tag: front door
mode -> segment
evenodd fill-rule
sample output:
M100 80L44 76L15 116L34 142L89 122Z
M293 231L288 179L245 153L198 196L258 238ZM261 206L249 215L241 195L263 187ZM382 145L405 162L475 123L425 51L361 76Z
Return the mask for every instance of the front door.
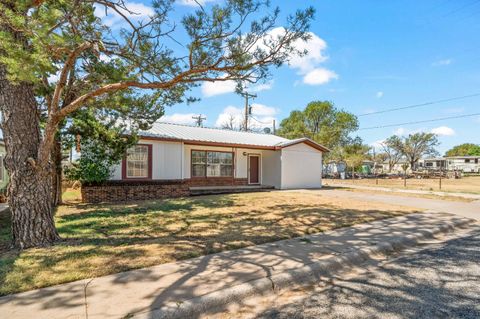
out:
M258 184L259 182L259 156L254 155L250 155L249 158L249 184Z

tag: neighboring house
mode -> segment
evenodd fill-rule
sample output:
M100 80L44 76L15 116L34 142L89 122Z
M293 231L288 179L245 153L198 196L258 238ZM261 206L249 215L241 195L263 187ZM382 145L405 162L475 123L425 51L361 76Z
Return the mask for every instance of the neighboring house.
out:
M453 171L461 171L467 173L480 173L480 156L455 156L451 157L446 157L445 159L447 163L448 170Z
M384 173L391 174L404 174L404 165L408 165L407 172L407 174L411 174L412 172L409 162L403 159L402 159L392 167L391 172L389 169L389 165L388 160L384 161L382 164L382 169Z
M339 177L341 173L345 173L347 166L345 162L341 161L331 161L327 163L326 163L323 168L323 175L326 176L332 176Z
M190 187L242 187L250 185L269 186L279 189L304 188L320 188L322 184L322 155L329 149L307 138L291 140L269 134L264 134L163 123L155 123L151 129L139 133L140 138L138 144L130 149L122 162L114 168L112 181L120 181L127 185L157 185L148 190L142 187L142 192L157 192L158 196L163 196L158 189L165 185L175 185L166 187L164 192L174 196L188 194ZM93 201L112 200L118 199L99 194ZM130 199L138 197L124 195ZM149 198L147 194L141 198Z
M425 170L430 171L430 170L434 171L447 170L447 160L444 158L425 158L427 159L423 159L419 160L418 165L418 169L421 170Z
M4 160L6 152L5 145L3 139L0 139L0 193L5 194L9 179L8 176L7 172L4 165Z

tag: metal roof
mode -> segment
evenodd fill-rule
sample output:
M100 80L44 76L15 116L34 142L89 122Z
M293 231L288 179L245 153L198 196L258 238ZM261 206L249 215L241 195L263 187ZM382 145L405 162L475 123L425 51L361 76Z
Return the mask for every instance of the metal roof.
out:
M313 147L322 151L328 151L328 149L317 143L307 138L303 138L291 140L276 135L248 132L243 132L224 129L200 127L185 125L159 122L155 122L150 130L138 132L141 137L150 137L160 139L176 140L180 141L209 143L239 145L275 148L281 148L300 143L305 143Z

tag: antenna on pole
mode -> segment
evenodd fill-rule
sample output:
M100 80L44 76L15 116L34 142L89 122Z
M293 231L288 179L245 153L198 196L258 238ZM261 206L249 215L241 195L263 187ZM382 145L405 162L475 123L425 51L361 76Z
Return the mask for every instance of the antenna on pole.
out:
M251 116L252 111L251 107L249 105L249 98L255 98L258 96L255 94L251 94L245 91L246 92L241 92L238 94L242 95L245 99L245 106L244 131L248 131L248 120L250 114Z
M192 120L193 119L197 120L195 122L196 126L201 127L203 127L203 121L206 120L206 117L202 116L202 114L197 115L199 116L192 116Z

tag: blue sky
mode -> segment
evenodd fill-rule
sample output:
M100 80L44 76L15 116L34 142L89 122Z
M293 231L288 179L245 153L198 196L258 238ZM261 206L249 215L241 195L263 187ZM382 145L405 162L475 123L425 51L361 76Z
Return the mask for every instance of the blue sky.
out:
M480 1L466 0L426 0L382 1L378 0L306 1L285 1L272 1L273 6L278 5L284 14L309 5L316 7L316 17L310 30L313 34L312 43L299 45L308 47L311 56L274 70L272 78L263 85L250 88L259 96L254 100L253 111L255 118L264 123L270 123L274 118L279 122L293 110L304 108L308 102L315 100L330 100L337 106L352 113L359 114L454 97L480 93ZM242 98L232 92L233 84L216 82L196 88L191 94L201 98L200 102L188 105L177 105L166 109L165 122L193 123L192 114L202 114L207 117L206 126L218 126L231 114L238 116L244 103ZM411 125L406 125L356 132L366 143L375 144L393 134L406 134L419 131L431 131L439 133L441 144L439 149L442 153L454 145L466 142L480 143L480 117L474 117ZM360 117L360 128L425 120L480 112L480 96L390 113ZM191 0L178 0L174 14L177 18L194 9ZM129 1L129 4L147 14L149 1ZM218 0L201 0L207 7Z

